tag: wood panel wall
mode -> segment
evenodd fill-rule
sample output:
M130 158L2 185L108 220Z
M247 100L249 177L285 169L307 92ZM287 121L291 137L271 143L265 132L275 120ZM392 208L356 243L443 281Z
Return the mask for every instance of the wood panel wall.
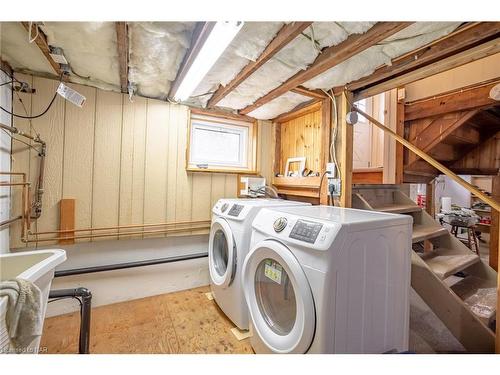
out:
M13 125L34 135L37 131L47 143L47 153L42 217L34 224L34 231L58 230L59 225L59 201L64 198L76 198L76 228L162 222L211 219L211 206L221 197L237 197L237 176L232 174L186 173L185 164L189 107L136 96L131 103L127 95L84 86L71 84L74 89L86 96L86 102L83 108L77 107L58 96L47 115L31 121L16 118ZM58 81L18 74L16 78L29 82L36 90L36 94L14 94L14 112L24 114L23 103L29 115L37 114L44 110L56 89ZM27 172L33 185L38 174L38 158L36 152L25 145L14 141L12 153L12 171ZM272 151L269 146L272 135L272 125L267 122L259 122L258 137L258 164L263 172L268 175L272 170ZM20 241L20 224L13 224L11 232L11 248L27 246ZM15 190L12 202L12 215L20 214L21 200L20 190Z
M295 157L306 157L306 168L315 172L321 172L321 129L322 119L321 106L318 106L318 109L287 121L281 123L280 136L281 153L280 154L280 173L284 174L287 159Z

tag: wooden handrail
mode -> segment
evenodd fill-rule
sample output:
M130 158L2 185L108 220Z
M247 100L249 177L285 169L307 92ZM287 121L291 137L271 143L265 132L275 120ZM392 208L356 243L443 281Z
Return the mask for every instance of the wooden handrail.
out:
M349 103L352 109L363 116L377 127L390 135L400 143L406 147L440 171L462 186L484 202L488 204L497 211L500 212L500 203L483 193L477 188L460 177L448 168L414 145L410 142L363 111L359 109L351 103Z

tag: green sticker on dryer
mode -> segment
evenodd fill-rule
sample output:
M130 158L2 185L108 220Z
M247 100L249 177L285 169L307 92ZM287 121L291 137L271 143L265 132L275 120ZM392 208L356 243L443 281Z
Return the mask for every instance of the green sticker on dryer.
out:
M279 284L281 284L282 272L282 267L280 264L275 262L271 260L266 260L265 262L265 266L264 273L266 277Z

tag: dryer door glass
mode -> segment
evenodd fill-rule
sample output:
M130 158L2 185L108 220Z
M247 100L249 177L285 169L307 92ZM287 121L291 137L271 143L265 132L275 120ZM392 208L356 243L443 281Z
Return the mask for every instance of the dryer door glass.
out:
M213 240L213 245L214 265L217 272L221 277L226 273L228 261L228 242L226 237L224 233L221 229L218 229L215 234Z
M287 335L292 329L296 320L297 311L295 293L294 289L288 274L280 263L272 259L268 258L260 262L257 268L255 276L255 291L257 303L262 316L272 331L280 335Z

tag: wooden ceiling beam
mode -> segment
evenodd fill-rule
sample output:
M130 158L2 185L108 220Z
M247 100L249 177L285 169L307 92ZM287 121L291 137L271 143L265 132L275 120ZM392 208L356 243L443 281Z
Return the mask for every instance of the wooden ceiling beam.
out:
M257 60L249 63L241 70L231 82L224 86L220 85L217 90L210 99L207 104L208 107L213 107L231 92L277 53L300 34L313 23L311 22L293 22L283 26L272 41L268 45L257 59Z
M420 48L392 60L391 64L379 68L374 72L368 76L348 84L347 89L354 92L361 89L378 83L395 76L426 65L460 52L494 38L500 34L500 22L476 22L469 23L444 37L430 43Z
M326 48L321 52L313 63L308 68L297 73L291 77L281 85L255 101L254 103L241 110L240 113L247 114L276 98L295 88L322 73L341 63L351 57L374 45L398 32L412 24L411 22L378 22L364 34L352 34L345 40L337 45Z
M299 86L289 91L294 93L313 98L318 99L325 99L329 97L326 93L319 89L313 90L308 89L302 86Z
M424 66L396 76L380 83L361 90L357 90L354 94L355 101L382 93L390 90L394 88L403 87L408 84L457 67L473 62L500 52L500 37L494 39L458 53Z
M119 66L119 71L121 91L123 93L128 93L128 73L129 51L128 27L126 22L115 22L116 29L117 43Z
M50 55L50 49L47 40L46 36L34 21L30 31L30 22L21 22L22 26L23 26L29 34L31 30L31 35L29 35L30 39L34 39L34 41L53 69L55 73L59 76L63 76L63 72L61 68L59 63L55 62Z
M186 75L202 48L205 42L210 34L216 23L217 22L198 22L192 34L190 46L186 53L178 71L176 77L171 86L168 97L172 97L178 89L182 81Z
M405 111L405 121L434 116L446 113L460 111L477 109L497 104L498 102L490 98L489 94L492 87L499 83L495 81L488 84L466 90L462 90L432 99L414 102L407 105Z

